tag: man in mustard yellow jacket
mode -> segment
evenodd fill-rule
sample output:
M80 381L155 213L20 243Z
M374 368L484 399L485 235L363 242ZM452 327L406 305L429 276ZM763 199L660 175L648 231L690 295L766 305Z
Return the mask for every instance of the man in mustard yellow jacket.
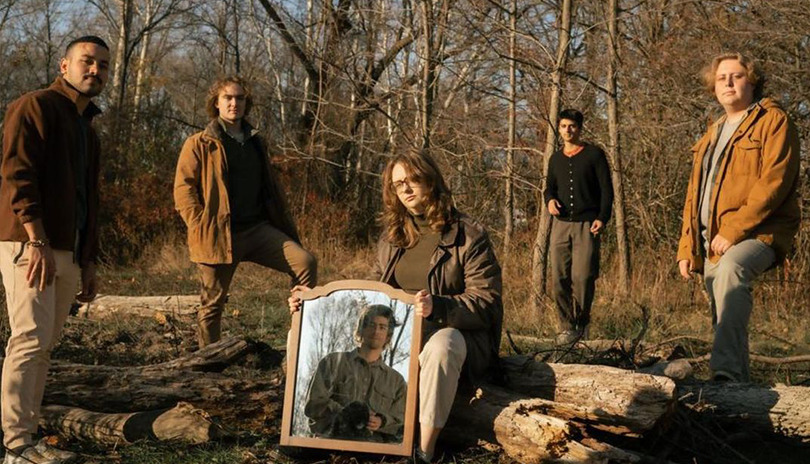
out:
M774 100L762 97L765 77L752 59L739 53L726 53L715 57L703 75L708 90L713 93L726 112L693 147L693 165L683 213L683 223L677 257L680 273L687 280L695 272L702 272L712 308L715 333L710 365L715 380L749 381L748 337L747 328L753 304L751 285L754 279L767 269L781 262L789 251L800 222L798 191L800 155L798 133L787 113Z
M179 157L174 186L175 205L188 228L188 242L191 260L198 265L202 285L201 306L198 312L199 344L201 348L220 339L222 314L230 285L238 264L243 261L253 262L291 275L293 285L315 286L317 266L314 257L300 245L299 237L287 205L284 192L270 165L265 142L245 119L252 103L249 88L241 78L233 76L217 80L209 91L206 108L212 120L204 131L194 134L186 140Z

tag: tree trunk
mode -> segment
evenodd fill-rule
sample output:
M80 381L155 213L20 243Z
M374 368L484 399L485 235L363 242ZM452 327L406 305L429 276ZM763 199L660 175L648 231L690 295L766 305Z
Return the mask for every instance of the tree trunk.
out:
M555 462L600 463L623 463L640 462L640 457L628 452L615 452L610 456L580 443L578 430L565 420L548 415L550 402L527 397L492 386L482 386L472 395L460 393L456 398L448 425L442 432L442 439L468 444L472 438L499 444L512 459L525 464ZM605 444L604 449L615 450Z
M566 68L570 38L570 34L573 0L563 0L561 13L559 18L558 43L555 67L552 77L552 84L548 114L548 122L544 155L542 163L543 186L548 172L548 162L555 148L558 115L560 110L560 99L562 88L562 76ZM534 244L532 270L532 280L533 284L532 305L536 313L542 308L542 298L546 293L546 274L548 250L551 228L551 217L545 204L540 207L540 222ZM541 203L544 203L541 192Z
M513 182L514 156L516 133L516 58L516 34L518 9L517 0L512 0L512 6L510 14L510 45L509 76L510 83L509 94L508 121L508 136L506 156L504 220L504 240L503 244L504 256L508 256L513 232L514 204Z
M149 296L145 297L133 296L121 296L105 295L97 298L89 304L83 304L79 306L78 315L83 317L96 319L118 314L153 318L160 314L179 316L195 316L200 304L199 296L174 295L166 296Z
M145 83L148 70L147 62L152 32L146 29L143 34L140 46L133 101L133 108L135 116L132 123L135 124L141 108L141 101L143 96ZM146 2L143 21L144 27L148 26L153 22L154 8L153 1L149 0Z
M93 366L56 362L51 367L46 385L44 404L54 404L80 407L95 411L105 412L140 411L170 408L183 400L213 415L241 421L262 420L265 415L280 415L283 373L277 368L258 380L246 379L217 373L247 354L254 351L256 347L240 339L226 339L187 356L169 362L149 366L131 367ZM281 354L271 351L270 356L277 367L281 362Z
M676 387L671 379L644 374L638 374L612 367L591 365L548 364L534 361L524 356L502 357L502 364L508 375L510 389L526 394L560 403L580 406L593 417L594 421L612 428L615 433L639 434L652 429L658 420L667 415L674 408Z
M422 52L424 57L423 72L421 90L421 114L420 125L422 140L422 148L430 148L430 139L431 119L433 111L434 93L434 88L436 81L436 70L437 64L436 60L434 39L435 19L433 5L433 0L421 0L422 22L423 48Z
M738 429L776 435L797 441L805 444L810 443L810 388L804 387L778 385L773 387L739 383L683 383L678 385L678 395L682 398L681 402L694 411L709 415L729 431Z
M112 99L115 103L119 114L122 110L125 93L125 82L127 49L129 45L132 15L132 0L120 0L121 13L115 58L115 64L112 79Z
M177 441L189 444L199 444L209 442L219 436L219 429L207 418L205 412L196 409L187 403L180 403L172 409L130 413L107 414L93 412L78 408L54 405L49 405L42 408L39 425L47 430L55 432L66 438L109 445L131 444L144 439L154 439L162 441Z
M612 164L612 179L614 190L614 211L617 241L617 249L619 256L619 283L621 292L628 293L630 289L631 269L629 242L626 225L623 183L623 175L619 132L617 82L618 50L617 22L618 0L610 0L608 8L608 41L609 57L607 69L608 103L608 120L610 143L608 154Z

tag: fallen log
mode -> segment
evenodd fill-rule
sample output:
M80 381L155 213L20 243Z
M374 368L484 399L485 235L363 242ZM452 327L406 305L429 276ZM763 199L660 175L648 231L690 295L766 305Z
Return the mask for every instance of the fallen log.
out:
M153 296L125 296L103 295L98 297L92 302L79 305L77 316L81 317L98 319L114 315L133 315L148 318L153 318L159 315L195 316L200 305L200 296L187 295Z
M614 427L613 433L621 433L622 428L632 434L640 434L653 428L658 421L672 411L676 403L676 385L672 380L664 377L636 373L612 367L592 365L573 365L536 362L525 356L502 357L502 364L508 376L508 387L512 390L551 401L583 407L592 415L594 424L602 423Z
M707 383L678 383L678 393L682 404L694 411L709 415L726 427L775 435L805 443L810 443L810 388L778 385L773 387L739 383Z
M261 379L248 379L233 375L225 375L217 373L255 348L250 343L237 339L226 339L189 355L162 364L130 367L96 366L59 362L54 362L49 372L46 388L44 403L78 407L100 412L117 413L124 411L145 411L170 408L179 402L188 402L212 415L242 420L253 419L263 420L268 415L280 414L283 379L283 373L278 366L283 356L275 351L265 355L274 362L275 368Z
M580 443L582 438L577 429L565 420L548 414L550 401L528 397L496 387L487 385L479 388L471 394L460 393L456 398L449 421L442 433L442 439L460 443L469 442L472 437L497 444L507 454L516 461L527 464L554 462L600 463L637 463L642 461L641 456L618 449L606 444L599 444L601 450Z
M92 412L80 408L55 405L47 405L42 408L39 424L44 429L55 432L65 438L110 445L132 444L139 440L150 439L162 441L176 441L188 444L201 444L211 441L220 435L219 430L208 417L206 413L186 403L179 403L172 409L130 413L121 413L113 414Z

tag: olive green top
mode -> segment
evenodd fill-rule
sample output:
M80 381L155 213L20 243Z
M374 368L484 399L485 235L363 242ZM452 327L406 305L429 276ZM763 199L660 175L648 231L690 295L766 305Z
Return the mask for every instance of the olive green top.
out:
M414 216L414 222L417 226L420 234L420 238L415 246L409 249L406 249L396 266L394 276L399 287L408 292L417 292L420 290L428 288L428 276L430 268L430 261L438 245L440 238L440 234L431 230L427 220L424 216Z
M365 404L372 412L382 417L383 425L369 436L367 441L401 441L404 421L407 386L402 376L396 370L384 363L382 359L369 363L355 350L348 352L337 352L326 355L319 363L310 384L304 413L309 419L310 430L317 436L329 437L333 420L349 403L358 402Z

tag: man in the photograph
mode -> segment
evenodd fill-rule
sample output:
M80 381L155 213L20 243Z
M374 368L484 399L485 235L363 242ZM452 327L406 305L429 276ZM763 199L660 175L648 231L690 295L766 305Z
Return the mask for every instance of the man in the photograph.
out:
M211 120L204 131L194 134L186 140L179 157L174 186L175 205L188 228L188 242L191 260L198 265L201 282L201 307L198 312L198 340L200 348L219 340L221 335L221 320L233 276L240 262L248 261L286 273L292 278L293 285L304 285L311 288L316 285L316 262L313 256L301 246L297 230L289 211L283 189L270 163L266 142L245 119L253 105L249 88L241 78L232 76L217 80L209 90L206 107Z
M725 112L692 148L694 159L683 214L683 223L677 257L680 274L688 280L693 272L702 272L712 311L715 334L710 363L714 379L720 381L749 381L748 323L753 304L752 283L764 271L782 261L790 249L800 223L798 192L800 154L798 133L791 119L775 100L763 97L764 75L754 60L739 53L725 53L714 58L703 75L707 90L714 94Z
M95 264L98 252L99 165L100 141L90 122L101 110L90 100L101 92L107 83L110 55L108 47L99 37L86 36L70 41L60 64L61 74L49 88L26 94L10 104L5 117L0 184L0 272L4 283L11 332L3 365L1 398L3 439L6 450L5 463L61 463L74 458L73 454L55 449L42 442L35 445L32 437L36 432L51 352L61 332L75 297L84 302L90 301L96 296L96 277Z
M564 143L561 149L551 155L543 200L552 218L550 249L553 292L559 327L557 342L568 344L587 337L591 310L595 292L595 283L599 275L600 247L600 236L611 216L613 193L610 169L604 151L596 145L585 143L581 139L584 116L579 110L567 109L559 114L559 133Z
M397 325L393 310L385 305L376 304L365 307L361 312L354 335L355 342L358 346L354 351L329 353L319 363L310 383L304 413L309 419L310 430L317 436L346 439L391 442L401 436L404 420L407 386L401 374L384 362L383 352L390 343Z

